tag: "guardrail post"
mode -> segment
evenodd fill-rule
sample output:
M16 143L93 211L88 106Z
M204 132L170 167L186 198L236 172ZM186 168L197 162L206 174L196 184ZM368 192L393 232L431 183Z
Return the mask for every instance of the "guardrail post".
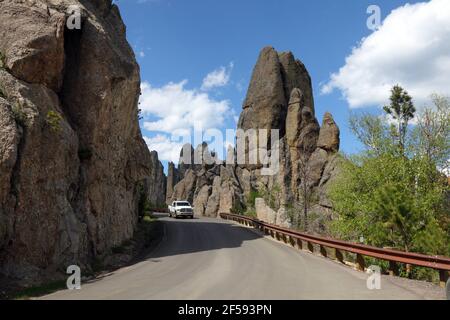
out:
M340 262L340 263L344 263L344 259L342 251L338 249L335 249L335 256L336 260Z
M323 257L327 257L327 252L325 247L321 245L320 246L320 252Z
M450 279L448 279L446 285L446 296L447 300L450 300Z
M389 268L388 272L390 276L393 276L398 275L398 266L396 262L394 261L389 261Z
M289 241L291 246L295 248L295 244L296 244L295 238L294 238L291 236L289 236Z
M297 238L296 243L297 241L297 246L299 250L303 250L303 243L301 239Z
M440 284L441 287L444 288L445 288L447 283L449 280L449 274L450 272L446 270L439 270Z
M361 254L357 254L356 258L356 262L357 268L359 271L364 271L365 269L365 262L364 258Z
M308 250L312 253L314 253L314 247L312 243L308 241L307 240L307 244Z

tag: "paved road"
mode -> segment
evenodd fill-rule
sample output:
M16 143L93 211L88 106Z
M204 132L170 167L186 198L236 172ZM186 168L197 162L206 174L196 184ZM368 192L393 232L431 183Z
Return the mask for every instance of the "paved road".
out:
M356 271L329 260L296 250L285 245L262 237L248 229L230 222L213 219L178 220L163 218L165 229L164 239L148 258L137 264L117 271L92 283L84 284L80 291L63 291L44 297L44 299L215 299L395 299L417 299L426 298L426 294L402 282L398 283L388 277L383 277L381 290L372 291L367 289L366 284L367 274Z

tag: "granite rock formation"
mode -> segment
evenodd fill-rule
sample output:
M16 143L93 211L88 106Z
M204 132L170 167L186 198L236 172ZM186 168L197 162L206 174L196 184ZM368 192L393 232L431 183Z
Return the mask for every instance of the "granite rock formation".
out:
M261 52L257 61L238 123L238 128L245 131L253 129L279 130L279 141L271 141L269 136L267 145L258 146L268 150L279 150L279 170L273 175L263 175L264 162L258 159L258 163L248 163L249 155L253 148L248 145L244 146L246 163L218 163L207 170L190 169L186 171L184 165L179 165L186 173L179 176L180 182L174 187L175 191L168 200L192 200L197 214L215 216L221 212L242 212L249 208L254 208L261 219L284 226L299 226L300 213L306 201L308 210L314 218L310 221L311 231L324 232L324 222L331 218L332 208L326 194L328 184L336 174L339 148L339 129L329 112L324 115L321 127L318 122L316 116L310 75L301 61L297 60L291 52L278 53L273 47L266 47ZM262 198L252 204L255 193ZM269 152L269 159L274 160L273 154ZM184 150L193 149L189 147Z
M126 40L125 29L118 8L108 0L87 1L63 0L1 0L0 6L0 273L24 283L47 279L73 263L89 270L90 263L133 235L138 219L138 202L142 195L142 184L158 189L165 183L157 156L149 152L140 132L137 107L140 90L139 69L133 52ZM81 30L66 28L67 8L71 5L79 6L82 17ZM164 202L165 194L157 194L153 200Z

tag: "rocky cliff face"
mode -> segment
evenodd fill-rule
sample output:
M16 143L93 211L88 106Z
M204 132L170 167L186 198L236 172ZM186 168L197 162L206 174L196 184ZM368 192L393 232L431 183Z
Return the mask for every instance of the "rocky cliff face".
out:
M324 232L324 221L331 218L331 206L326 196L326 190L330 180L335 175L337 168L337 153L339 149L339 129L329 112L324 115L322 127L316 120L311 79L304 65L289 52L279 53L272 47L262 49L254 70L238 124L238 129L247 130L256 129L279 130L279 141L271 141L268 136L268 145L260 147L279 151L279 171L274 175L262 175L263 163L251 164L247 161L252 148L247 145L244 150L247 159L245 163L218 163L202 170L193 170L180 177L181 181L174 187L175 191L168 200L185 199L193 201L196 213L209 216L216 216L220 212L240 212L252 206L262 220L289 227L300 224L305 202L309 213L311 231ZM262 198L255 203L250 203L255 194Z
M72 264L88 268L91 261L132 236L138 219L138 203L142 193L141 185L146 184L151 193L165 187L161 167L156 155L149 153L139 129L137 111L140 83L139 69L132 51L125 38L125 28L117 7L107 0L86 1L64 0L34 1L4 0L0 2L0 179L0 273L24 281L43 279ZM82 14L82 29L69 30L66 26L68 5L78 5ZM164 202L164 191L151 200Z

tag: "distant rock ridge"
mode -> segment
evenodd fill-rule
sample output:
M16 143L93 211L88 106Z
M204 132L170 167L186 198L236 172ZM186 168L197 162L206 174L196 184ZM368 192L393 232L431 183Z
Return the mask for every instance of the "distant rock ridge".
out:
M304 200L301 182L306 182L308 192L316 200L309 202L309 210L317 215L316 221L309 222L313 231L322 232L324 228L325 221L330 219L332 211L326 192L330 180L335 176L337 168L337 153L339 149L339 129L330 113L325 113L321 127L316 119L311 79L303 63L290 52L278 53L273 47L266 47L261 51L253 73L238 124L238 129L248 130L253 129L279 129L280 139L276 145L280 152L280 170L276 175L266 176L261 174L262 167L258 165L220 163L210 166L194 166L186 167L181 161L177 185L167 191L167 201L180 200L188 200L193 202L197 214L216 217L220 212L240 212L255 204L248 203L252 193L271 194L277 200L273 207L263 211L264 201L259 200L255 208L261 212L260 217L283 226L293 226L292 210L299 212ZM183 150L193 150L191 145ZM245 153L252 152L247 147Z
M27 284L48 279L73 264L79 265L87 273L93 262L132 237L138 220L139 203L143 196L150 202L165 202L165 179L162 166L155 152L150 153L142 137L138 122L138 102L140 90L140 75L134 54L126 39L125 28L117 6L109 0L69 0L31 1L1 0L0 6L0 274ZM82 29L66 28L67 10L70 5L77 5L82 15Z

